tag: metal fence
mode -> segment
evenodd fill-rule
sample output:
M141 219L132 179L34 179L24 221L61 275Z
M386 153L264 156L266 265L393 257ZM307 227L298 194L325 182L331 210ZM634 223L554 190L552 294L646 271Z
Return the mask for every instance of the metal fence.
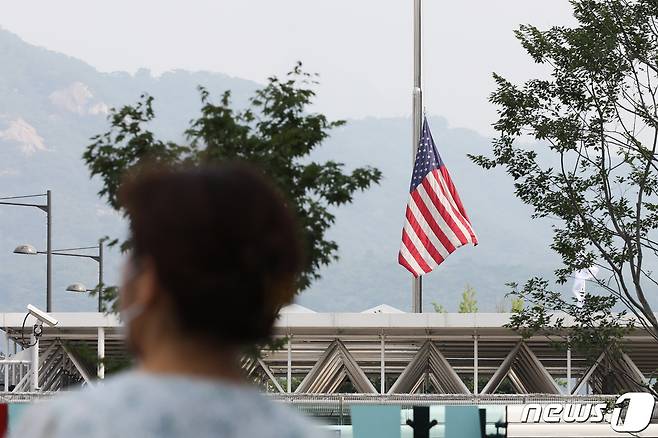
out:
M404 410L411 410L413 406L476 405L482 407L498 407L497 411L504 411L505 406L535 403L543 404L550 403L588 403L615 402L616 396L609 395L583 395L577 396L542 394L519 395L497 394L488 395L448 394L393 394L389 395L367 394L333 394L329 395L315 394L282 394L268 393L268 397L273 400L290 405L305 415L321 419L328 424L344 425L351 424L350 406L361 404L380 404L399 405Z
M51 399L59 394L63 394L63 392L0 392L0 403L31 403L36 401L47 400Z

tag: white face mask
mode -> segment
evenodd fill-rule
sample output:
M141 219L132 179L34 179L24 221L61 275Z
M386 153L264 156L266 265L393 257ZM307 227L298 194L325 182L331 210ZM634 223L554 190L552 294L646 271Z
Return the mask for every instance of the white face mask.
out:
M123 324L121 330L123 338L130 344L131 325L133 321L144 313L145 309L144 305L138 303L134 303L120 310L120 318ZM122 288L134 281L138 274L138 273L133 264L132 257L130 257L124 267L123 280L123 284ZM122 295L120 299L125 299Z
M137 303L120 310L120 318L122 322L120 332L124 340L128 345L132 344L131 339L131 323L137 318L142 315L145 309L143 305Z
M129 327L131 323L143 313L145 309L143 305L136 303L125 308L120 311L120 318L123 323L123 327Z

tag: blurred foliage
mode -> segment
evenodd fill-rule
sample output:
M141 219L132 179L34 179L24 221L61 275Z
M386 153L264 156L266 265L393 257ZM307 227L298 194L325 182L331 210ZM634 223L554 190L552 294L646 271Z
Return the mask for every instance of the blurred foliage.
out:
M461 301L458 306L458 313L478 313L478 307L477 300L475 296L476 292L474 288L467 284L462 294ZM436 302L432 302L433 309L437 313L448 313L448 311L444 305Z
M478 306L476 296L476 292L474 288L467 284L462 294L462 299L458 307L458 313L478 313Z
M517 313L522 312L525 306L525 302L523 298L519 297L512 297L511 304L511 312L513 313Z
M436 313L447 313L447 311L445 307L441 304L439 303L433 302L431 303Z

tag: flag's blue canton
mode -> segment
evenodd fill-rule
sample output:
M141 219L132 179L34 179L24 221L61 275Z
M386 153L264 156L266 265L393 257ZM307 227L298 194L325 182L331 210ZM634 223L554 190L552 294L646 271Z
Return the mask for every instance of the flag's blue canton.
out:
M434 170L444 165L439 155L434 142L426 119L424 119L422 129L419 145L416 156L410 188L410 192L413 192L416 187L422 182L426 175Z

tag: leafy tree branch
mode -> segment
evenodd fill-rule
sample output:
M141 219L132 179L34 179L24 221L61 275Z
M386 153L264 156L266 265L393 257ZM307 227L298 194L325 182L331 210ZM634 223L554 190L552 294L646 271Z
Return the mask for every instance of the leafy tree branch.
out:
M658 292L658 281L652 271L658 264L658 157L657 153L658 139L658 3L650 0L572 0L576 24L571 27L557 26L543 31L531 25L521 26L515 33L523 47L536 63L546 65L551 70L548 78L529 80L522 84L515 84L495 73L496 89L489 99L498 107L498 119L494 126L498 134L492 149L492 156L471 156L472 160L485 169L501 167L513 178L516 196L534 209L533 217L552 221L554 234L551 248L559 254L562 262L555 272L558 283L563 284L577 271L597 266L601 272L593 281L604 295L587 295L582 308L551 290L543 279L533 277L521 288L513 288L512 293L524 299L527 306L513 317L512 326L531 332L561 333L565 319L554 311L564 312L573 323L567 344L594 357L593 349L622 348L618 341L637 323L658 343L658 321L651 304Z
M223 93L217 103L212 101L209 91L200 86L201 112L185 132L187 143L181 144L161 140L149 129L149 124L156 116L153 107L154 97L145 95L135 104L112 110L109 117L110 127L106 132L93 137L83 156L92 176L101 179L100 195L113 209L120 210L117 195L120 183L131 169L137 169L143 163L202 165L231 160L242 160L254 163L275 182L288 198L301 222L301 229L306 247L307 261L297 286L300 292L320 277L319 269L337 259L338 245L325 234L335 221L334 208L351 203L356 192L365 190L380 181L382 175L378 169L369 166L361 167L348 171L343 163L333 160L322 162L312 161L312 153L324 144L331 130L344 125L344 121L329 121L325 115L308 111L314 100L317 76L303 71L299 62L284 78L270 77L265 85L253 94L246 109L237 109L232 106L230 90ZM107 300L114 300L116 289L108 288ZM122 250L127 250L131 244L121 241Z

